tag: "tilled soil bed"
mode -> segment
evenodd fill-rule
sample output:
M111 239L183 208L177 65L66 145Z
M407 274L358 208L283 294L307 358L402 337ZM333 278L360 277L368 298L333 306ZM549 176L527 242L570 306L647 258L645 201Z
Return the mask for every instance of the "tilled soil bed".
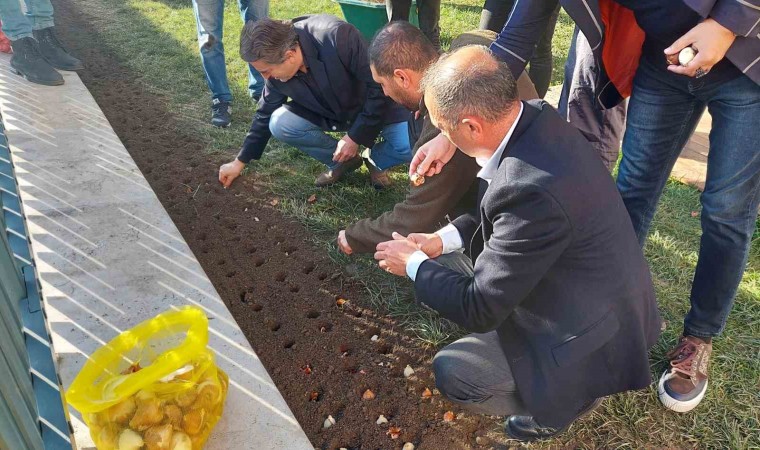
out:
M138 78L103 47L93 20L72 1L55 1L58 29L63 41L85 61L86 68L80 75L160 199L256 351L316 449L395 449L410 441L420 449L488 448L494 446L496 419L465 415L437 395L430 369L433 351L420 345L380 311L373 311L359 283L345 277L340 269L309 241L308 233L299 223L282 216L270 203L273 197L256 183L255 175L242 178L229 190L222 189L216 178L219 163L230 156L210 156L203 153L204 144L188 133L184 133L162 99L145 91ZM324 420L331 414L337 423L328 429L323 429ZM362 394L369 389L375 394L374 400L362 400ZM408 364L416 371L407 379L402 372ZM444 423L444 414L451 409L456 419ZM400 435L393 440L389 427L399 427ZM388 424L376 425L379 415L387 417ZM426 387L435 393L423 399Z

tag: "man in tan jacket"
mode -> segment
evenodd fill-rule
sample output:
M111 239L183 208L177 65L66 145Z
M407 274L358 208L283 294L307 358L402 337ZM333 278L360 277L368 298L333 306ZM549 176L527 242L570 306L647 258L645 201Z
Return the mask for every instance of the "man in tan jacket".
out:
M406 236L409 232L433 232L448 222L447 216L453 218L475 207L478 191L478 185L476 175L480 168L474 159L458 150L437 176L427 178L422 185L411 185L405 199L375 219L363 219L340 231L337 239L339 248L346 254L359 253L373 253L378 243L390 240L394 231ZM434 46L418 29L406 22L392 22L380 31L370 46L370 58L373 77L383 88L385 95L412 111L409 123L410 142L414 142L413 154L426 145L437 145L440 132L430 121L419 87L419 82L427 68L437 60L439 55ZM473 44L488 46L496 37L496 33L480 30L462 34L451 43L451 50ZM534 86L524 71L517 82L520 98L524 100L538 98ZM439 139L447 144L449 140Z

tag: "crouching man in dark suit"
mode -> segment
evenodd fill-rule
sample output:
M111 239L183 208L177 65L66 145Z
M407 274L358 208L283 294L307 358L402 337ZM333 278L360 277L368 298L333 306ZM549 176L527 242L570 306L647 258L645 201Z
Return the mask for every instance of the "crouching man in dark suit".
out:
M319 188L333 184L361 165L360 144L372 150L367 162L372 185L380 190L391 182L386 172L391 167L409 162L412 158L407 127L407 111L384 95L381 87L372 78L366 42L355 27L333 16L322 14L297 18L290 21L263 19L246 23L241 34L240 54L243 59L254 67L266 81L255 117L236 159L220 167L219 180L226 188L238 177L247 163L260 158L271 136L304 152L326 165L327 170L316 179L315 184ZM339 141L327 132L347 132Z
M381 268L398 275L408 275L415 283L417 300L474 333L440 350L433 362L437 386L448 399L474 412L509 416L505 430L511 438L526 441L554 436L597 406L603 397L624 391L645 388L650 382L648 351L660 334L660 321L649 270L622 201L605 166L583 136L543 101L519 102L511 72L483 46L468 46L446 55L428 69L421 83L431 120L461 151L475 158L482 167L478 175L481 185L476 212L458 218L434 234L394 235L394 240L378 244L375 256ZM474 263L473 274L459 273L431 259L464 247Z

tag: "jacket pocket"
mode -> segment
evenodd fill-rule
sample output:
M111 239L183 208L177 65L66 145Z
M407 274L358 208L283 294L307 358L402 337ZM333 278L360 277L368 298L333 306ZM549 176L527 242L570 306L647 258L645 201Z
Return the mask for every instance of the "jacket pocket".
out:
M555 361L558 366L568 366L580 360L605 345L618 331L620 326L616 315L611 309L604 317L577 335L569 338L562 343L552 347L552 353Z

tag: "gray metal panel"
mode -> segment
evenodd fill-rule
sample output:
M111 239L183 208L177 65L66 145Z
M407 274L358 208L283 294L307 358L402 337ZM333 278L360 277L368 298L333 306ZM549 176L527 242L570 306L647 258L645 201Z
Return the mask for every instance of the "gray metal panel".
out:
M55 366L44 310L41 299L22 210L8 147L0 119L0 343L0 450L70 450L72 430L63 401L61 384Z

